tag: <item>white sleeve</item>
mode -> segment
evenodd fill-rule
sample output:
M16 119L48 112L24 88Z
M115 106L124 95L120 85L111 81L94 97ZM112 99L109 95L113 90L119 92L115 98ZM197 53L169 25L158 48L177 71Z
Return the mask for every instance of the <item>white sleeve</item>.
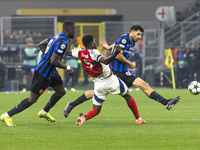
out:
M94 50L90 50L90 55L92 59L93 60L99 62L99 60L102 56L102 54L96 49Z
M74 57L80 57L78 56L80 49L81 51L80 47L79 49L73 49L71 50L73 58Z

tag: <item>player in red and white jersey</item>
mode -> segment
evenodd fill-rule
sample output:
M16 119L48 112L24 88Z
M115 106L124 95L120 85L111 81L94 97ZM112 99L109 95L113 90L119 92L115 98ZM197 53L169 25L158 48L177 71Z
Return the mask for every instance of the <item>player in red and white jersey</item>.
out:
M86 113L85 116L82 112L79 116L76 123L78 125L82 125L84 121L90 119L99 114L100 110L101 110L102 104L105 101L107 94L118 94L125 98L127 103L129 107L132 111L135 116L136 120L138 120L138 124L142 124L147 122L145 121L140 118L136 103L129 93L127 87L124 82L114 75L110 69L108 64L118 55L121 50L120 46L116 46L116 50L114 54L113 55L106 58L96 49L96 45L95 40L92 35L85 35L82 39L83 44L85 48L78 49L74 49L70 50L68 46L66 53L71 56L75 57L79 57L83 64L86 71L90 76L92 79L94 83L93 105L93 109Z
M84 66L84 68L89 75L92 79L95 82L100 81L104 78L108 77L111 73L110 67L107 65L100 62L100 59L103 57L100 52L96 49L88 49L82 48L80 49L72 49L72 56L75 57L79 57L82 62Z

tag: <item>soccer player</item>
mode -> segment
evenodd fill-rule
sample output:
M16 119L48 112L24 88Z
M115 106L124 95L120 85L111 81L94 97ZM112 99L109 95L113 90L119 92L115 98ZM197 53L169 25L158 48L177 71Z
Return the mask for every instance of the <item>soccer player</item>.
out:
M86 48L76 49L67 49L67 55L69 55L75 57L79 57L84 66L84 68L88 74L89 74L92 79L94 83L93 105L93 109L88 112L84 115L81 113L78 118L76 122L77 125L82 125L85 120L88 120L99 114L102 106L102 103L105 101L107 94L118 94L125 98L126 101L129 107L135 116L136 120L136 124L143 124L147 122L145 121L140 118L136 103L129 93L128 88L123 81L121 81L118 77L114 75L110 68L108 64L118 55L121 49L120 46L116 46L116 50L113 54L113 55L107 58L101 55L101 53L96 49L97 47L95 41L95 40L92 35L85 35L82 39L83 44Z
M148 97L155 100L163 105L169 110L171 110L175 104L179 101L180 97L180 96L171 99L167 99L160 95L149 86L149 84L140 78L130 73L126 67L128 64L132 70L135 66L135 63L128 60L129 54L137 41L142 38L142 32L143 34L144 30L140 25L134 25L130 28L130 32L121 36L115 43L115 45L120 45L121 49L122 49L120 53L116 56L115 60L111 62L113 73L117 76L129 87L133 86L134 87L140 88ZM76 100L68 103L64 111L64 116L67 117L73 108L85 101L91 98L93 91L88 91ZM112 49L114 45L108 45L105 40L101 40L100 43L103 48L110 50Z
M64 88L63 82L61 78L56 69L56 67L64 69L66 69L70 75L71 74L73 73L73 69L70 67L61 62L61 60L66 50L70 43L72 37L73 40L74 36L76 27L75 28L75 23L71 21L65 21L63 24L63 31L60 33L50 38L46 39L39 43L39 46L40 50L44 53L42 58L39 64L36 66L34 75L32 81L31 88L31 92L29 97L22 100L19 104L9 111L1 115L0 119L8 125L6 126L12 126L14 125L12 121L12 116L23 111L29 107L37 101L40 96L41 95L42 95L46 88L50 86L54 89L55 92L51 97L49 101L45 107L38 113L39 117L44 118L51 122L55 122L55 119L48 113L51 108L64 96L66 92Z
M141 79L141 78L134 75L129 72L126 66L129 65L132 70L135 66L135 63L128 60L129 54L132 50L135 45L135 44L142 36L143 31L144 33L144 29L139 25L134 25L130 28L130 32L121 36L115 43L116 45L120 45L120 46L122 50L113 62L111 63L113 72L117 76L129 87L133 86L134 87L140 88L149 98L153 99L162 104L169 110L171 110L174 105L179 101L180 97L180 95L174 98L168 100L159 94L150 87L148 83ZM103 40L100 41L101 46L105 48L106 49L112 49L112 48L114 45L107 46L109 45Z

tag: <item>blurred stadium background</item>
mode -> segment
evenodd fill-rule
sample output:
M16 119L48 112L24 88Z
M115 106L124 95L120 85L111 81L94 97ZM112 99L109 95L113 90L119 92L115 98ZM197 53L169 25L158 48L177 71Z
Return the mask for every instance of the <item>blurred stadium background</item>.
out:
M108 44L112 44L120 35L129 32L130 27L134 24L141 24L145 30L142 40L137 43L136 47L143 58L139 69L138 67L138 74L152 86L165 86L172 87L170 69L166 67L164 63L165 59L165 49L172 48L177 49L183 45L189 48L189 43L194 43L198 46L200 42L200 7L199 0L114 0L41 0L0 0L0 56L5 67L5 71L1 69L0 86L0 91L17 91L21 90L20 86L22 83L22 71L23 51L26 46L25 39L30 37L33 39L35 48L40 41L61 31L62 22L67 19L72 20L76 23L77 28L76 31L75 40L79 41L84 34L92 34L98 42L101 39L106 39ZM175 20L171 20L163 21L159 21L156 16L156 10L163 6L172 6L175 8L170 13L175 16ZM79 82L83 82L83 71L80 67ZM97 41L98 47L104 55L109 55L109 52L103 50ZM192 8L191 14L186 12L189 3ZM176 78L176 69L177 63L175 59L174 66ZM60 71L61 75L64 76L64 72ZM165 18L164 14L160 16ZM180 18L179 14L183 14ZM164 75L160 74L164 71Z

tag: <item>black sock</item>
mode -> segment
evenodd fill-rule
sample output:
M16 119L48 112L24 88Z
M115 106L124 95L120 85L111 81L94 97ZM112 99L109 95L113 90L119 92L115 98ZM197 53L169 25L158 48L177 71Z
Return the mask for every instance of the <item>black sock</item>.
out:
M73 107L74 107L82 103L87 100L88 100L85 95L84 93L83 95L78 98L74 101L70 103Z
M50 99L44 108L44 111L49 112L50 109L58 102L61 97L59 96L55 93L51 96L51 98Z
M166 105L168 102L168 100L167 100L157 93L158 92L153 91L150 95L149 97L152 99L153 99L163 104L164 105Z
M19 103L19 104L9 111L8 110L8 115L11 117L16 114L21 112L26 109L33 104L29 102L27 97L26 99L25 99Z

